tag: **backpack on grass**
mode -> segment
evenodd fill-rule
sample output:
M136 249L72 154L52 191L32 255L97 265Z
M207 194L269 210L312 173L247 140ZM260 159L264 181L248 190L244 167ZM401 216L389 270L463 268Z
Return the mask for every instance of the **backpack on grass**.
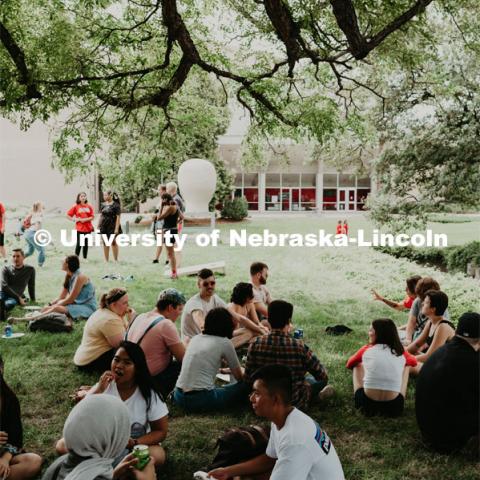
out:
M73 329L73 322L70 317L64 314L55 312L43 315L34 320L30 321L28 326L29 330L33 332L40 331L44 331L54 333L64 333L62 332L70 333Z
M207 471L236 464L248 460L265 453L269 438L270 430L270 426L263 426L251 425L246 427L230 428L217 440L215 447L218 447L218 451Z

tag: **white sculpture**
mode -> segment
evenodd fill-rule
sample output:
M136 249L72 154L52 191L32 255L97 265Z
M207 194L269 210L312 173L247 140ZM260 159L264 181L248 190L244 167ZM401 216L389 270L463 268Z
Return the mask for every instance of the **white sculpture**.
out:
M207 217L209 209L208 206L216 188L216 180L217 176L213 164L207 160L194 158L183 162L178 171L178 182L180 191L186 205L186 215Z

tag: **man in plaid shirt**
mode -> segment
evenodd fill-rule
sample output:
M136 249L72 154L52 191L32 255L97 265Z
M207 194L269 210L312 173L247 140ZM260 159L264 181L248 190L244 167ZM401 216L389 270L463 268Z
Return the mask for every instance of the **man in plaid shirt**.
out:
M292 370L293 392L292 404L298 408L305 410L308 406L311 398L318 397L322 399L332 395L334 389L329 385L327 386L328 376L325 368L303 340L292 338L290 334L291 320L293 312L293 305L285 301L275 300L268 305L268 316L272 329L270 334L258 337L249 345L245 370L245 382L251 383L251 377L257 369L265 365L278 364L287 366ZM306 372L312 374L305 377Z

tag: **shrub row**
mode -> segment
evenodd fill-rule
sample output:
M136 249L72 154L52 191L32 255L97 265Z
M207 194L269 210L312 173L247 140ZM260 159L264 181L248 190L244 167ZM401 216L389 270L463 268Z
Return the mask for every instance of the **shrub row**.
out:
M442 248L430 247L426 248L404 247L375 247L376 250L393 256L397 258L405 258L423 265L434 266L447 271L452 272L456 271L466 273L468 263L472 263L477 266L480 266L480 241L474 241L464 245Z

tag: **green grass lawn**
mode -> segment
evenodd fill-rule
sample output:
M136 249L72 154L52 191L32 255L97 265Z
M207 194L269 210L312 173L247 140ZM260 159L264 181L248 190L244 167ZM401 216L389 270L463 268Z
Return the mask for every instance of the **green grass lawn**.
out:
M394 299L401 299L404 292L404 279L411 274L433 275L450 297L450 310L455 322L460 313L469 309L479 310L479 282L459 274L451 275L382 254L369 248L229 248L228 229L246 228L250 232L261 232L265 227L276 233L315 232L320 228L333 232L337 218L313 217L307 218L259 218L237 224L221 225L222 241L218 247L201 248L189 241L183 256L183 265L189 265L224 259L227 264L227 275L217 279L217 291L227 301L234 283L248 280L248 269L251 261L262 260L270 266L269 287L274 298L288 300L295 305L294 324L304 328L306 340L327 367L337 394L324 409L313 407L310 413L331 436L349 480L372 479L478 479L478 466L467 453L451 457L438 456L425 449L416 426L414 411L414 380L409 386L404 417L397 419L366 419L354 409L351 376L345 365L347 357L367 341L367 329L372 319L388 316L401 325L407 317L371 300L370 288L375 288ZM44 455L48 465L55 456L53 446L61 434L64 421L72 406L68 396L77 386L95 383L96 377L79 373L72 364L73 354L80 341L83 324L79 323L72 334L28 334L19 340L1 340L0 349L6 363L6 379L19 397L22 406L26 448ZM169 457L162 479L192 479L192 473L208 463L214 455L213 447L217 437L226 427L259 422L248 407L222 415L186 416L171 404L170 431L165 445ZM175 282L163 277L163 266L151 264L154 248L122 248L120 264L104 264L101 249L93 249L82 270L92 278L98 295L114 286L123 284L100 279L107 273L132 274L136 280L124 284L128 289L131 304L139 313L151 309L160 290L173 284L188 296L196 292L195 278L182 278ZM37 302L44 304L57 296L64 277L60 269L62 257L73 249L61 248L57 244L48 248L46 265L37 272ZM478 217L466 223L432 224L433 231L449 234L449 244L458 244L479 238L480 222ZM347 337L331 337L325 334L325 326L347 324L355 331ZM72 225L61 218L48 218L45 224L57 240L59 228L68 228ZM362 216L353 216L349 219L351 235L358 228L372 228ZM9 236L9 249L17 243Z

